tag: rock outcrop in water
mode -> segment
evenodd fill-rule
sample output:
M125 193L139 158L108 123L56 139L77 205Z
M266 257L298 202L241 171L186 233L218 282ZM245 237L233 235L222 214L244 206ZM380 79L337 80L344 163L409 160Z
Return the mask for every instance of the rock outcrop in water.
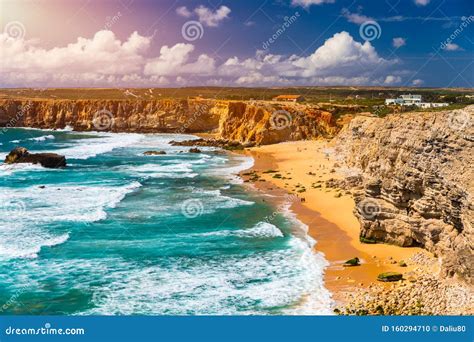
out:
M36 99L31 101L21 100L0 100L0 127L30 127L54 129L61 129L67 126L79 131L145 132L178 133L186 133L211 132L223 139L245 143L268 144L291 140L309 139L323 136L331 137L339 130L331 113L319 109L315 106L296 104L272 104L265 102L225 101L198 99L182 100L174 99L164 100L69 100L51 99L40 100Z
M360 173L362 181L362 189L355 193L356 208L355 213L361 223L361 238L385 242L402 246L421 246L439 256L445 273L450 276L458 275L470 282L474 280L474 124L474 105L463 110L422 113L411 113L399 115L391 115L383 119L368 117L355 117L348 126L343 129L334 141L337 156L355 174Z
M66 166L66 160L64 156L58 154L50 153L41 153L35 154L29 153L27 149L23 147L17 147L10 152L6 157L4 162L7 164L24 163L40 164L44 167L49 168L60 168Z

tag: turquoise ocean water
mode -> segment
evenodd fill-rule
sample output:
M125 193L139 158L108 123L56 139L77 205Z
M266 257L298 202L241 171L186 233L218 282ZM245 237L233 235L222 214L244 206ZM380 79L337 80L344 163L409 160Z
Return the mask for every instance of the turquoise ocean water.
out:
M253 164L251 159L207 148L200 154L187 153L187 147L172 147L167 143L171 140L184 140L192 137L184 135L100 133L25 129L9 129L0 135L0 157L1 161L13 147L22 146L33 152L48 151L63 154L68 158L68 168L55 170L27 164L7 165L0 162L0 314L86 315L95 314L115 315L278 314L330 314L330 295L323 285L324 257L312 252L310 239L296 237L295 232L306 229L284 208L273 208L264 196L246 188L235 174ZM143 156L145 150L165 150L167 155Z

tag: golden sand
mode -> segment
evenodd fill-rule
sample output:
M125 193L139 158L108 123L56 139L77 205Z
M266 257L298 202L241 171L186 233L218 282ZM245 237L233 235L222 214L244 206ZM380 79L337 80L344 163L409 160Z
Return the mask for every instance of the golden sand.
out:
M337 301L342 299L342 293L354 287L367 286L375 282L378 274L383 272L394 271L404 273L410 271L411 267L402 267L397 263L401 260L406 260L414 254L423 250L419 248L404 248L396 246L383 244L364 244L359 241L359 223L353 212L355 204L351 195L339 190L325 188L324 181L330 178L338 178L337 174L333 172L334 163L325 152L328 143L324 141L299 141L289 142L252 148L248 152L255 160L253 170L265 180L253 183L262 191L275 191L274 186L288 193L297 194L300 198L292 202L291 208L300 220L309 226L309 234L316 240L315 251L323 253L330 264L325 273L325 279L326 287L330 290ZM354 267L343 267L342 262L357 256L363 265ZM269 169L275 170L287 179L273 178L274 173L262 173ZM312 188L312 184L321 180L322 188ZM307 191L298 193L303 186ZM304 198L304 202L299 199Z

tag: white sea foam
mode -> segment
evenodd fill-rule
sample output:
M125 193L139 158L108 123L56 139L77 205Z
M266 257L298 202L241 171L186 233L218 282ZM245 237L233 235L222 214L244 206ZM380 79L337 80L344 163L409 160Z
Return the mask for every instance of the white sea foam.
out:
M213 212L217 209L228 209L237 207L242 206L247 206L254 205L255 202L232 197L228 196L222 195L221 190L211 190L197 189L193 189L191 197L198 199L204 203L204 212Z
M122 266L122 271L108 273L111 283L95 292L94 299L95 308L82 313L87 315L94 314L174 314L181 315L198 314L243 315L268 314L270 309L282 314L293 314L301 300L313 293L316 299L311 302L311 311L303 313L314 314L330 314L331 297L323 285L323 270L325 266L324 260L315 258L304 242L294 237L289 242L290 248L282 250L256 252L249 257L226 255L210 259L204 259L197 263L185 258L170 260L165 267L159 265L138 269L134 265ZM280 307L288 307L285 311Z
M213 232L204 233L200 234L196 234L196 236L235 236L249 238L276 238L284 236L282 232L279 228L272 224L267 222L260 222L251 228L234 230L221 230Z
M142 139L143 135L139 134L121 133L106 133L88 132L87 135L98 136L93 138L87 138L73 141L73 145L70 147L61 148L47 152L52 152L64 155L68 158L73 159L87 159L102 154L106 153L118 148L121 148L136 144Z
M23 130L32 130L36 131L55 132L70 132L74 130L72 126L68 125L66 125L65 128L60 129L46 128L25 127L18 127L16 128L20 128Z
M137 176L155 178L181 178L185 177L190 178L197 176L197 173L193 173L192 163L173 163L168 165L152 164L146 164L135 166L121 166L117 168L120 170L124 170L133 175Z
M243 237L258 237L256 238L262 237L269 238L278 237L282 237L284 236L281 230L273 224L266 222L260 222L253 227L249 229L245 229L236 231L235 235Z
M2 217L6 225L15 222L23 222L30 225L60 221L91 222L101 220L107 217L105 210L108 208L113 208L122 201L125 196L142 185L138 182L134 182L130 184L122 186L63 186L47 185L42 189L36 186L24 189L20 188L11 188L0 191L0 203L5 204L0 209L0 217ZM9 211L13 210L15 204L21 204L19 215L9 215Z
M47 136L42 136L33 138L29 138L28 140L35 141L42 141L55 139L55 136L53 135L45 135Z
M309 227L297 218L296 214L290 209L291 205L291 201L289 200L280 208L296 229L292 234L296 236L291 241L292 246L302 251L300 262L306 273L316 275L315 279L311 286L303 303L292 309L285 312L286 314L307 315L315 315L319 307L325 307L323 314L332 315L333 311L331 309L334 303L331 294L326 288L324 282L324 269L329 266L329 262L325 259L324 254L320 252L316 252L314 248L317 242L309 234Z
M10 164L0 163L0 176L7 176L12 174L16 172L20 172L41 171L52 171L53 169L46 169L40 165L36 164L18 163L20 164ZM5 157L0 154L0 159L5 159L6 155L5 156ZM54 169L55 172L56 171L60 171L60 169Z
M246 170L250 168L255 164L253 158L246 156L237 156L233 155L230 160L234 165L230 166L226 166L228 160L224 158L218 157L212 158L212 162L216 163L222 163L223 167L216 165L208 171L209 174L221 177L225 177L234 183L239 184L243 183L243 180L237 175L242 171Z
M69 234L65 234L54 236L43 231L41 229L29 227L19 224L3 226L0 232L0 260L4 259L25 258L37 258L42 248L47 247L51 247L62 244L69 239Z

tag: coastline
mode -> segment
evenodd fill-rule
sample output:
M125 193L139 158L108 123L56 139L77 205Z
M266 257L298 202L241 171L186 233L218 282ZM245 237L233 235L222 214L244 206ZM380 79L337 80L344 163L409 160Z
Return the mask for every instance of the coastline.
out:
M325 181L335 178L343 178L347 170L341 167L329 141L315 140L288 142L249 148L227 153L239 155L250 162L224 169L233 175L238 174L239 182L243 181L253 191L259 192L264 201L274 204L275 211L293 217L304 229L293 229L293 236L306 238L311 244L315 256L322 261L321 271L309 284L315 284L294 307L299 314L314 314L318 298L327 298L324 314L330 314L332 309L338 314L386 314L390 315L423 314L433 315L440 314L472 314L474 307L470 302L472 288L467 287L453 279L445 279L440 276L440 261L423 248L405 248L384 244L364 244L359 241L359 223L353 213L355 204L353 200L351 191L334 188ZM377 275L385 272L398 272L403 274L403 280L392 283L382 283L377 281ZM361 267L344 267L342 263L357 256L361 261ZM273 213L268 213L264 220L271 223ZM380 303L387 303L389 312L385 307L379 312ZM441 303L432 303L433 298L440 299ZM311 256L310 249L305 247L307 254ZM323 290L323 296L319 295L318 288ZM311 260L304 264L315 265ZM406 261L406 265L401 266L400 261ZM411 302L405 305L407 299Z
M353 213L355 204L350 193L325 187L324 182L330 178L337 178L334 168L335 161L330 159L325 151L329 144L321 139L316 141L306 141L288 142L251 148L245 151L245 154L253 157L254 165L251 169L241 172L241 177L247 182L251 182L258 190L273 196L276 203L289 202L291 211L295 214L296 218L308 226L308 233L316 242L313 251L322 253L329 264L324 273L324 285L331 292L337 308L347 304L348 295L356 290L365 289L382 285L376 280L379 273L392 272L408 273L420 266L412 262L402 268L398 262L411 259L417 254L423 254L428 258L432 258L431 254L424 249L415 247L405 248L384 244L364 244L359 241L359 223ZM342 265L345 261L358 256L362 265L354 267L346 267ZM278 172L282 177L275 178L275 172L265 173L270 170ZM433 272L437 272L437 264L430 268ZM259 175L258 179L251 179L255 174Z

